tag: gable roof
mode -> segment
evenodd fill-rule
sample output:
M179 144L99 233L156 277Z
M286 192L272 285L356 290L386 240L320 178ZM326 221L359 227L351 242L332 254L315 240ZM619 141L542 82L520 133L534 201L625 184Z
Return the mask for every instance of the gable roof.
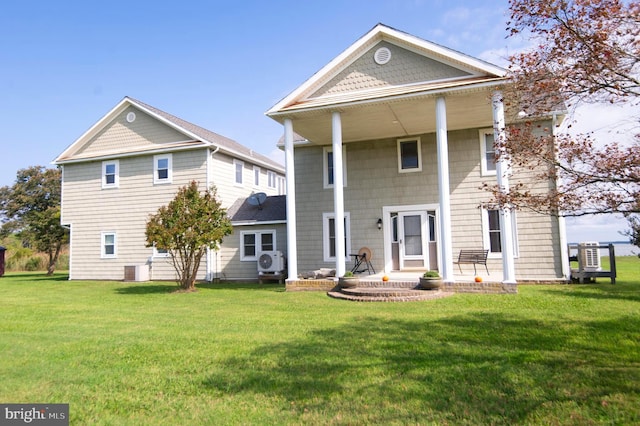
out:
M275 119L279 116L298 111L363 102L367 102L423 93L451 90L476 86L492 85L505 82L507 70L479 59L411 35L379 23L372 29L300 86L265 113ZM372 53L389 46L398 48L410 55L414 55L414 61L421 57L424 62L408 72L415 74L394 79L386 79L373 73L382 73L380 64L373 64ZM348 76L349 67L365 56L369 60L371 73L353 70ZM430 76L424 73L420 74L424 68L441 67L440 71Z
M124 97L118 104L60 154L53 162L53 164L62 164L83 161L143 154L207 147L220 150L230 155L281 172L285 171L283 166L267 157L254 151L231 139L196 125L131 97ZM132 107L143 112L154 119L184 136L181 140L173 141L156 146L143 147L137 146L109 150L98 153L87 153L82 151L86 145L127 109Z
M256 206L249 203L247 198L243 198L236 200L232 206L227 210L227 214L233 225L247 225L265 223L286 222L286 195L280 195L278 196L267 196L261 206Z

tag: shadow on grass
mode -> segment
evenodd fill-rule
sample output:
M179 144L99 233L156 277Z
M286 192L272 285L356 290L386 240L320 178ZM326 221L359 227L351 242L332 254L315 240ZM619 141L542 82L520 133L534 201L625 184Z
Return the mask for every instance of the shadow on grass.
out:
M285 292L285 288L284 284L274 283L262 283L264 284L241 282L217 282L212 283L200 283L195 286L199 289L216 290L259 290L264 291Z
M173 284L155 284L151 285L147 284L143 284L133 285L116 289L116 293L126 295L144 295L148 294L169 293L177 292L178 288L174 282Z
M68 273L55 273L51 276L46 275L46 273L42 272L6 272L4 276L0 278L0 279L5 278L14 278L18 281L28 281L32 282L37 281L68 281L69 277Z
M611 339L624 336L639 337L640 319L635 318L607 323L570 324L519 319L506 315L477 314L434 321L402 321L362 318L348 324L323 328L297 340L264 345L247 354L223 360L203 383L206 388L224 394L256 394L284 399L299 417L312 413L329 418L340 418L346 423L365 423L514 424L545 422L544 415L550 420L556 413L569 419L570 411L563 413L564 407L581 407L581 415L607 416L607 409L603 402L609 394L618 398L608 408L624 419L626 406L613 407L626 397L633 408L637 404L640 381L637 362L638 344L614 353L602 350ZM630 418L640 415L636 407Z

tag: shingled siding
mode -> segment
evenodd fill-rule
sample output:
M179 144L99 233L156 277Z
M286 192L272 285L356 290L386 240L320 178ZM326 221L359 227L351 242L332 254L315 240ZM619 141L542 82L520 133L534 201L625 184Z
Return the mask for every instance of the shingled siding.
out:
M439 204L438 189L436 142L435 134L421 135L422 171L413 173L398 173L397 148L396 139L389 139L350 143L346 143L347 186L344 190L345 212L350 213L352 252L366 245L373 251L373 264L376 270L383 270L383 232L377 229L376 221L383 216L382 206ZM456 257L460 249L483 248L482 212L478 205L491 199L489 194L480 189L483 181L495 182L495 176L480 176L480 146L478 129L449 132L450 188L453 253ZM322 146L298 146L295 151L298 243L298 270L302 271L334 266L334 263L323 262L322 231L322 212L333 212L333 189L323 189ZM519 257L515 261L517 279L548 280L561 278L561 267L557 219L525 212L516 212ZM488 267L492 276L502 275L502 258L490 258ZM468 265L462 267L465 273L472 273L472 266Z
M124 266L145 264L153 253L152 249L145 247L145 226L150 214L173 199L178 189L193 180L206 183L206 149L173 152L173 184L153 185L153 155L119 158L120 177L119 188L101 189L102 161L64 165L64 170L62 206L62 223L71 225L71 246L72 254L71 279L123 279ZM112 259L101 259L101 232L115 232L117 236L117 257ZM152 279L174 279L175 272L167 259L155 258L153 264ZM201 267L200 275L204 278L205 268Z

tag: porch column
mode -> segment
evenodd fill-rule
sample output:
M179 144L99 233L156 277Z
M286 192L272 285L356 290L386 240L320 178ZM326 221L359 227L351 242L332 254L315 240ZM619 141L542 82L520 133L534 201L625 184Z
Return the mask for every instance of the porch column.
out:
M446 105L444 97L440 97L436 99L436 126L437 148L438 179L439 191L440 225L442 270L441 273L444 282L454 282L453 273L452 237L451 226L450 188L449 179L448 142L446 115Z
M342 142L341 116L339 112L333 112L332 117L332 142L333 156L334 186L335 242L336 264L336 276L343 276L346 270L345 265L346 248L345 247L344 211L343 184L344 180L343 171Z
M297 279L297 236L296 215L295 176L293 136L293 127L292 120L287 118L284 122L285 163L286 173L286 203L287 225L287 253L288 279L293 280Z
M502 249L503 273L503 283L516 283L515 276L514 257L512 215L511 209L509 205L502 205L500 208L501 243ZM502 92L496 90L492 96L492 103L494 127L494 139L496 142L504 140L506 136L503 97ZM497 182L504 192L509 192L509 176L511 172L509 161L501 156L496 165Z

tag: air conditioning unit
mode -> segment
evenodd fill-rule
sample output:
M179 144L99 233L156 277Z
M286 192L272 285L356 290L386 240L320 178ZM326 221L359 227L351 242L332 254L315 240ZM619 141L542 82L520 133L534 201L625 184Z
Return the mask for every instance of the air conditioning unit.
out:
M580 260L583 267L585 271L601 271L601 263L599 249L598 250L599 242L583 242L579 244L579 250Z
M150 277L149 270L149 266L145 264L146 265L140 265L124 266L124 281L131 281L140 282L149 281Z
M280 272L284 270L284 257L281 251L265 251L259 253L258 258L258 272Z

